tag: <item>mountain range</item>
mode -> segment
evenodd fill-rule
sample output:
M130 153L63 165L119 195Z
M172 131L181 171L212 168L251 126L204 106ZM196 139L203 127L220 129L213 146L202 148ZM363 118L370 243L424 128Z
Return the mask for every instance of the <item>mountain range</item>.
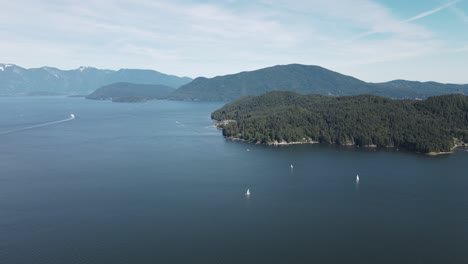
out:
M80 67L74 70L62 70L51 67L46 67L26 69L13 64L0 64L0 96L23 95L40 95L44 94L73 95L80 94L85 95L90 93L102 86L118 82L126 82L142 84L155 84L164 85L175 88L188 83L193 79L186 77L179 77L165 74L152 70L129 69L111 70L107 70L90 67Z
M280 65L257 70L210 78L199 77L187 84L182 86L173 93L170 98L176 100L228 101L244 96L259 95L271 91L292 91L303 94L314 94L338 96L365 94L371 94L394 98L425 98L429 96L454 93L468 94L468 85L446 84L431 82L418 82L399 80L382 83L370 83L317 66L291 64L289 65Z
M422 99L432 96L457 93L468 95L468 84L446 84L434 82L421 82L401 80L379 83L372 83L363 81L356 78L338 73L319 66L295 64L273 66L257 70L243 72L210 78L200 77L193 80L187 77L179 77L165 74L152 70L122 69L117 71L111 70L103 70L90 67L83 67L73 70L62 70L50 67L27 69L11 64L0 64L0 96L17 95L48 95L52 94L73 95L88 95L100 87L119 82L138 84L164 85L177 89L169 95L167 99L178 100L224 101L231 101L243 96L259 95L272 91L291 91L303 94L316 94L332 96L342 96L364 94L370 94L399 99Z

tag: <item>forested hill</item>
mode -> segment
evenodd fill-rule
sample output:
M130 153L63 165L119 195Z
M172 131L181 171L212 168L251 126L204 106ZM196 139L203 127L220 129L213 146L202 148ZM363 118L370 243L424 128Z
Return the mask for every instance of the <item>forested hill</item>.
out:
M255 142L269 143L278 142L316 142L332 144L402 148L423 153L449 151L455 146L455 142L468 142L468 97L463 95L446 95L431 97L423 101L411 100L394 100L372 95L365 95L338 97L331 97L316 95L302 95L292 92L272 92L259 96L242 98L226 105L212 114L212 118L218 121L232 120L221 125L224 136Z
M115 102L142 102L150 100L159 99L164 99L171 93L175 90L174 88L162 85L136 84L130 83L120 82L101 87L86 97L86 99L99 100L111 100Z
M210 78L199 77L187 84L182 86L170 96L171 99L178 100L226 101L232 101L242 96L259 95L271 91L292 91L303 94L316 94L338 96L365 94L371 94L394 98L425 98L436 95L455 93L468 94L468 85L444 84L433 82L415 82L400 80L383 83L369 83L317 66L292 64L288 65L280 65L257 70Z
M215 77L210 79L201 77L195 79L190 83L182 86L175 92L171 96L172 99L183 100L224 101L230 101L238 98L242 96L253 95L259 95L271 91L293 91L304 94L314 93L328 95L346 95L368 93L372 92L373 86L355 78L337 73L318 66L312 66L296 64L269 67L253 71L249 71L228 75Z

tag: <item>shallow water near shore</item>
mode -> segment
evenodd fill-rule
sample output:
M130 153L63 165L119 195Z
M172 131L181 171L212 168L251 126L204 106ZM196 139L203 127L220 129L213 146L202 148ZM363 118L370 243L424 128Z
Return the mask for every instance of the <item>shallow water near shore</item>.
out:
M61 97L18 97L0 99L0 131L19 131L0 136L0 263L237 263L468 263L468 152L456 150L454 154L432 157L402 151L330 146L311 144L276 147L224 140L220 130L214 128L209 116L222 103L155 101L139 104L126 104ZM77 119L39 127L34 126L68 118L73 113ZM244 195L247 189L252 193L248 198ZM361 180L356 183L357 173Z

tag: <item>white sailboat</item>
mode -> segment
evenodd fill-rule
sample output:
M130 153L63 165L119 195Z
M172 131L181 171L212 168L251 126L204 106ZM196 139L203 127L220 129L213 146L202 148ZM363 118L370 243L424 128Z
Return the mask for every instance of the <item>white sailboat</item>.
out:
M356 182L359 183L360 179L358 174L356 177Z
M249 194L251 194L249 189L247 189L247 192L245 194L247 197L251 195Z

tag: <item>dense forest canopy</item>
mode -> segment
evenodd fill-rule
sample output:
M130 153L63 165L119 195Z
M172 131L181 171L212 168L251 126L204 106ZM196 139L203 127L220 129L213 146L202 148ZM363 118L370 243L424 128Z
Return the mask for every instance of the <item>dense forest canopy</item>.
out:
M212 114L212 118L219 121L232 120L221 124L224 136L255 142L269 143L278 142L314 142L347 145L387 147L396 147L424 153L449 151L454 147L456 142L468 142L468 96L456 94L431 97L423 101L413 100L394 100L373 95L364 95L337 97L332 97L317 95L303 95L292 92L271 92L260 96L244 97L226 105Z

